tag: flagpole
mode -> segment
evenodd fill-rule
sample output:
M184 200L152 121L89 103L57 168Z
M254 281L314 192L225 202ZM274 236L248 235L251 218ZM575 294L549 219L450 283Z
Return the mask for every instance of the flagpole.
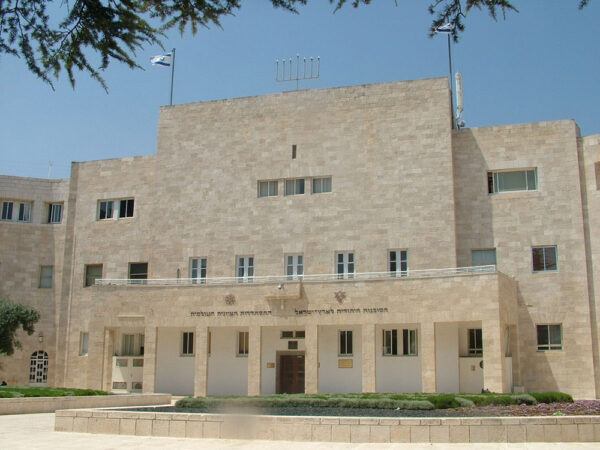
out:
M173 104L173 82L174 78L175 60L175 48L173 48L172 51L172 65L171 63L172 71L171 76L170 95L170 106L174 105Z

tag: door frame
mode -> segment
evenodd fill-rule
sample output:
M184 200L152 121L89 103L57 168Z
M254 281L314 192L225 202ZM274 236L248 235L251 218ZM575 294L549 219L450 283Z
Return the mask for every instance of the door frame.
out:
M281 376L280 372L281 368L281 356L297 356L299 355L304 356L306 365L306 358L305 351L276 351L276 393L280 395L280 386Z

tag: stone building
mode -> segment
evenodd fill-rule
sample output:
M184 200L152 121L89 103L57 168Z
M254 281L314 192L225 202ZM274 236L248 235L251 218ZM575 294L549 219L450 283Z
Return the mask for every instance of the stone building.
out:
M338 392L394 392L565 391L579 398L597 398L599 384L596 261L600 256L600 136L581 137L573 120L453 130L447 78L431 79L298 92L161 107L156 155L73 163L70 178L59 181L0 176L0 294L37 307L43 315L33 336L22 336L23 349L1 361L0 378L11 384L41 383L56 386L201 395Z

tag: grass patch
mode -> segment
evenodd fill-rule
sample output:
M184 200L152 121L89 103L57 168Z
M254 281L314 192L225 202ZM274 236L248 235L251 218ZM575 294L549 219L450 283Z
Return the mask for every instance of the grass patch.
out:
M573 403L573 399L571 395L559 392L547 392L543 393L530 393L529 395L536 399L537 403L552 403L556 402L563 403Z
M249 397L232 396L220 397L189 397L179 400L175 406L179 408L186 408L208 410L216 410L247 407L260 408L277 408L281 407L292 408L343 408L424 410L493 405L535 404L545 399L544 394L553 401L566 402L573 402L570 395L559 393L531 394L433 394L415 393L411 394L387 393L370 393L368 394L284 394Z
M13 386L0 386L0 398L40 397L52 397L75 396L86 396L109 395L107 392L95 390L87 389L56 388L40 387Z

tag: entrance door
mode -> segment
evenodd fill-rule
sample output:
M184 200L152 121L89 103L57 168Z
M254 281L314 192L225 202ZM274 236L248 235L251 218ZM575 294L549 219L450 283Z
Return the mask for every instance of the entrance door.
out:
M280 380L279 387L280 393L287 393L291 394L296 393L304 393L305 379L305 360L304 355L280 355L280 369L279 374Z

